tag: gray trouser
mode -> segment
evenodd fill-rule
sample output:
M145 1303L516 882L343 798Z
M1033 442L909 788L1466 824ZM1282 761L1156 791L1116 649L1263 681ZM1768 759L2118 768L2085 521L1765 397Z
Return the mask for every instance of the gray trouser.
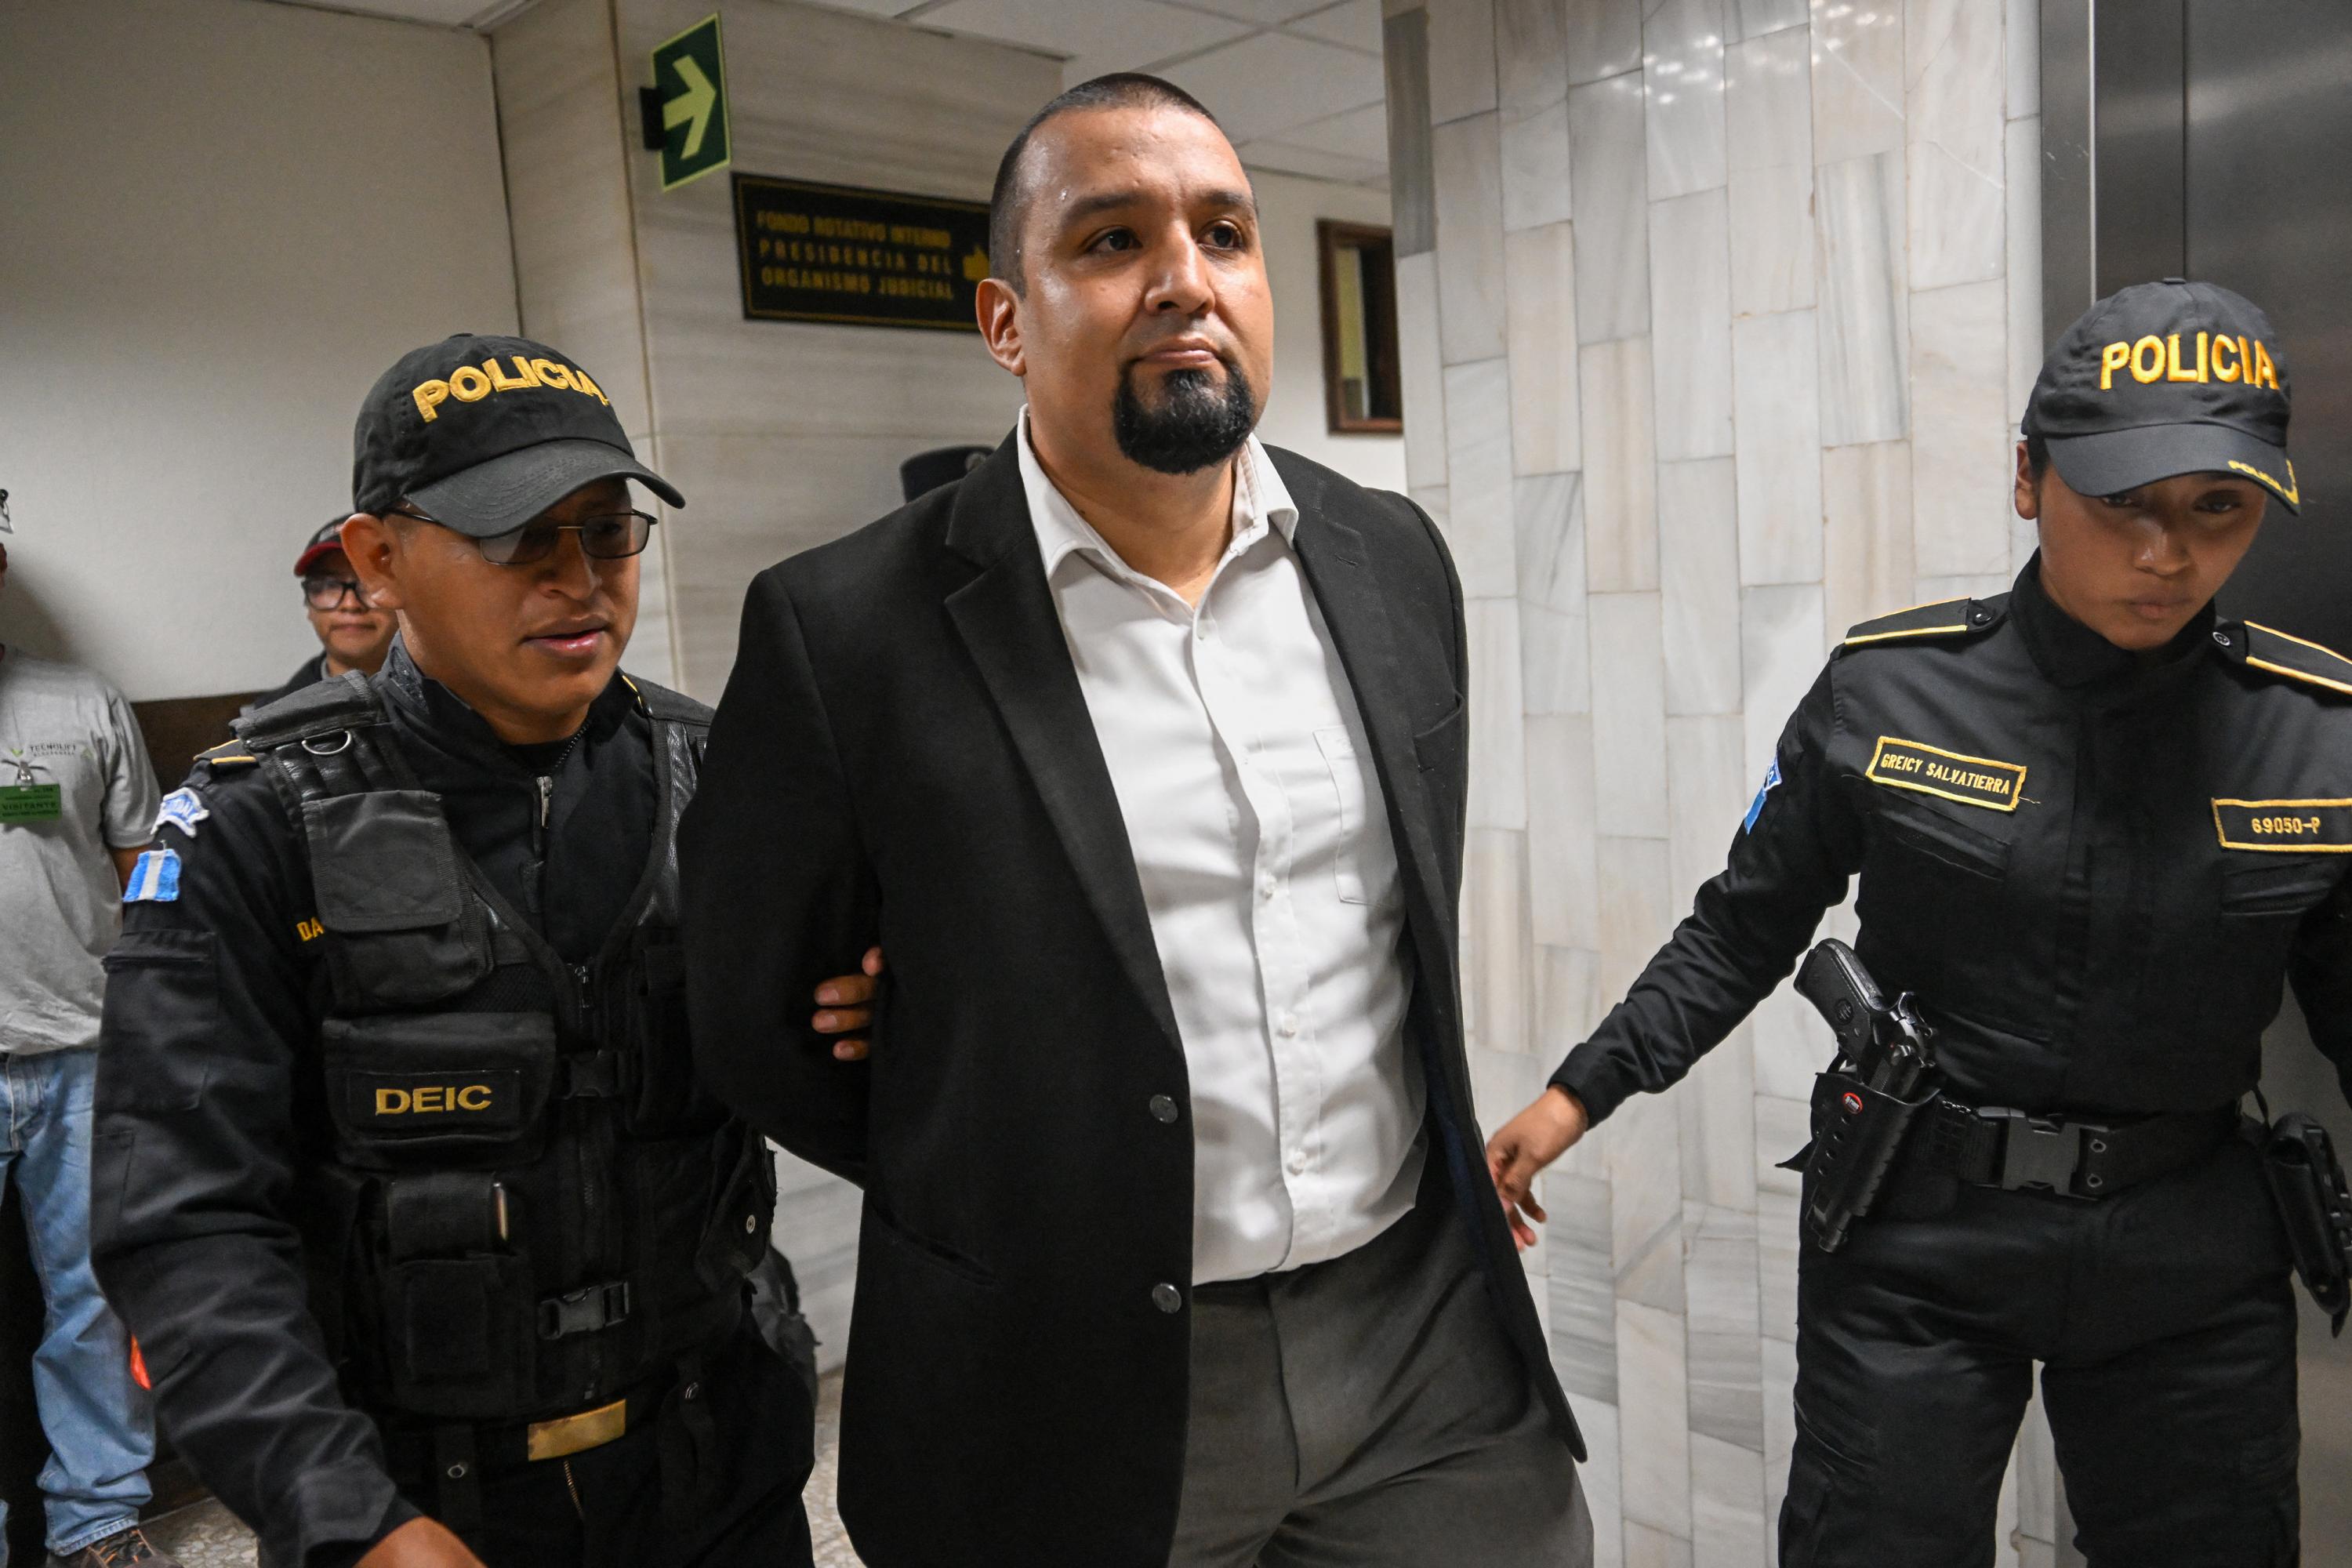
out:
M1461 1219L1439 1184L1428 1183L1418 1208L1354 1253L1288 1273L1195 1289L1188 1453L1171 1568L1590 1568L1593 1530L1570 1454L1503 1332Z

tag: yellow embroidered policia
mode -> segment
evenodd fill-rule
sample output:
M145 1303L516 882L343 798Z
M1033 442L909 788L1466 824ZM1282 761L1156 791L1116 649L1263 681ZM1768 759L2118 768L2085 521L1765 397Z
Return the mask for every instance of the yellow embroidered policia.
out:
M585 371L546 358L509 355L503 364L496 355L486 357L479 365L460 364L445 378L431 378L416 384L409 394L423 420L429 423L438 418L437 407L453 397L460 403L478 402L492 394L541 387L572 391L593 397L609 407L609 399Z

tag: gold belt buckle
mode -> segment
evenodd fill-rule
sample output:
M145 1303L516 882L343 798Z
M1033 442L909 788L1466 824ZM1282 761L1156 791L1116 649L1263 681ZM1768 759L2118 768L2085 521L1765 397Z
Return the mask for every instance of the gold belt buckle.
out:
M530 1425L527 1428L527 1458L531 1461L563 1458L609 1443L624 1436L627 1428L625 1398L589 1410Z

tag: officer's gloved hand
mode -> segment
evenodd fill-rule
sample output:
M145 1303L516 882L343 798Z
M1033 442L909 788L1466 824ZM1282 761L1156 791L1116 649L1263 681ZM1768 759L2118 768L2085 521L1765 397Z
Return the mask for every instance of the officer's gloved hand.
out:
M457 1536L431 1518L418 1517L394 1530L361 1558L356 1568L485 1568Z
M1580 1139L1591 1125L1585 1107L1577 1097L1557 1085L1550 1085L1531 1105L1520 1111L1493 1135L1486 1145L1487 1163L1517 1247L1524 1251L1538 1239L1534 1226L1546 1221L1546 1212L1531 1196L1535 1177Z
M869 1028L872 1016L871 1005L885 964L880 947L868 948L861 962L862 973L829 978L817 986L814 995L821 1009L813 1016L812 1026L824 1035L844 1035ZM831 1050L836 1060L855 1061L866 1058L870 1043L864 1037L836 1039Z

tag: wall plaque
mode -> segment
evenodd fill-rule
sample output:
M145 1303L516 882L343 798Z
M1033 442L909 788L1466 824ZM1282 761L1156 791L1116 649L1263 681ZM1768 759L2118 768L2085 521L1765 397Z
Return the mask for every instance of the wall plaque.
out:
M803 182L736 173L732 178L743 308L745 318L976 331L975 298L978 281L988 276L987 204Z

